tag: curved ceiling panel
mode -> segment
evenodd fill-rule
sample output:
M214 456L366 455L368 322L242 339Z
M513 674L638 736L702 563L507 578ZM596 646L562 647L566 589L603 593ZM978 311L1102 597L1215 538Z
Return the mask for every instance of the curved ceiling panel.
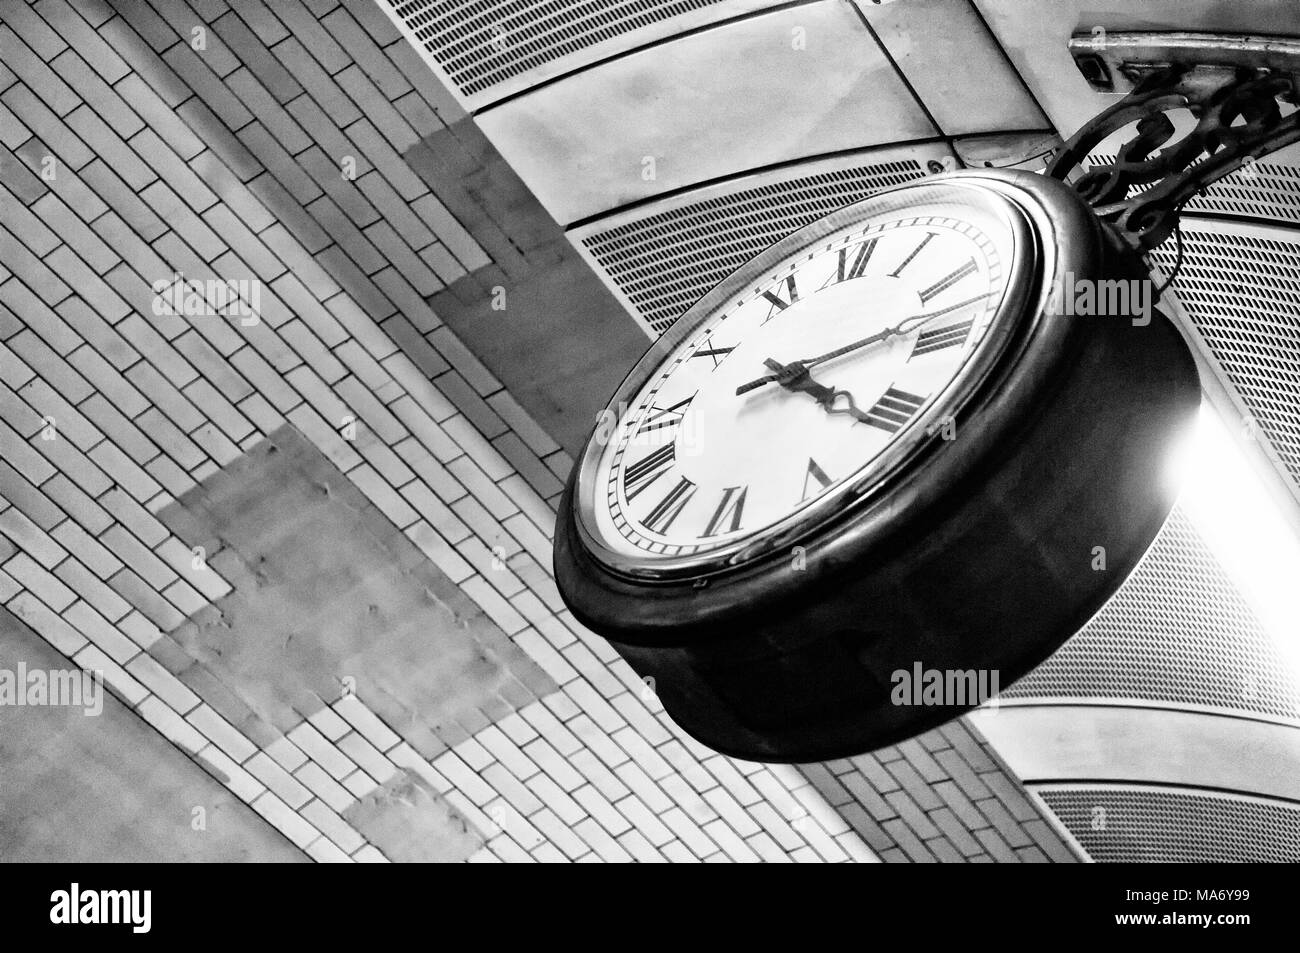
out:
M467 108L476 109L585 66L675 34L779 4L780 0L493 0L378 0L379 4Z
M1297 797L1296 777L1300 777L1300 751L1296 728L1249 719L1185 711L1105 705L1054 705L1034 706L1010 705L975 710L969 717L1014 772L1027 783L1107 781L1209 788L1285 799Z
M879 189L924 176L930 163L951 155L941 144L908 149L885 149L805 163L773 172L747 176L688 192L603 219L568 233L573 242L652 338L659 336L686 309L740 265L776 241L821 216L867 196Z
M1050 127L1046 118L968 0L909 0L905 2L881 4L868 0L855 0L877 37L925 105L943 133L952 136L1014 130L1042 130Z
M850 3L823 0L726 23L609 61L503 103L476 116L483 130L545 207L564 225L658 195L742 172L864 147L932 138L939 135Z
M1108 785L1045 786L1032 789L1053 811L1075 839L1095 862L1300 862L1300 805L1285 801L1172 788Z
M1092 699L1121 704L1165 704L1245 714L1300 725L1300 684L1253 612L1187 517L1177 507L1138 567L1097 616L1046 661L1002 694L1004 699Z

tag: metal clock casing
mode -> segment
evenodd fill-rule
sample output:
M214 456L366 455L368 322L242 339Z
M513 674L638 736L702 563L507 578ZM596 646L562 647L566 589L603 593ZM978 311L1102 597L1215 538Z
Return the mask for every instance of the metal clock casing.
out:
M566 489L557 520L555 564L559 592L579 620L607 639L654 688L668 713L695 738L724 753L757 760L800 761L852 755L908 737L958 715L970 705L898 706L889 701L891 673L913 668L997 670L1003 687L1025 673L1080 628L1114 591L1148 546L1173 504L1174 488L1161 478L1163 455L1200 400L1194 364L1177 330L1161 316L1141 326L1127 316L1062 317L1059 280L1146 279L1144 265L1111 237L1067 185L1024 173L964 172L897 187L834 214L781 242L705 297L640 362L610 403L615 407L641 385L699 317L818 231L937 186L975 190L1003 203L1016 222L1017 249L995 346L984 349L961 376L941 411L956 415L958 436L950 442L919 426L886 462L829 504L728 551L674 564L617 565L584 525L584 480L601 448L588 445ZM1108 570L1095 572L1090 556L1099 545L1108 552Z

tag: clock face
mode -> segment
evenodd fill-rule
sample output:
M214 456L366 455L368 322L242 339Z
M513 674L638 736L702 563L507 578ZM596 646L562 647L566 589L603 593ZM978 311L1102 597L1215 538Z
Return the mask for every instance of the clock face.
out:
M996 334L1018 248L1013 213L995 196L935 185L907 190L907 204L866 202L794 237L727 282L689 326L677 327L648 376L630 393L580 484L586 528L603 552L625 569L654 571L659 565L697 566L746 547L759 538L821 516L857 488L870 483L924 438L955 438L956 384L981 350L1006 335Z

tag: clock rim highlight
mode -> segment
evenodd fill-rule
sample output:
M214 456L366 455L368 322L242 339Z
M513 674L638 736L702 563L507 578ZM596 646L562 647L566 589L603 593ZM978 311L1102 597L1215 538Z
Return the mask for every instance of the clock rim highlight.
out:
M647 350L607 403L604 420L612 414L619 424L607 441L597 427L580 456L575 490L576 528L585 549L609 572L632 579L670 581L731 571L779 553L789 557L791 548L838 526L881 495L940 441L956 446L960 441L942 441L937 424L948 418L958 419L993 373L1008 360L1027 323L1041 320L1043 309L1031 306L1047 292L1036 279L1053 272L1049 262L1058 252L1041 241L1046 225L1038 208L1016 201L1017 189L1000 179L966 176L928 178L890 188L830 214L784 238L741 266L692 306ZM980 340L966 355L960 367L880 452L830 489L773 522L714 547L681 556L634 552L606 544L595 508L607 500L607 486L601 475L604 458L615 453L625 426L634 434L644 410L630 411L626 421L617 416L620 407L630 407L704 325L757 287L767 287L812 253L817 253L823 240L860 224L864 229L885 222L927 217L925 212L909 215L911 210L938 204L973 205L981 216L993 215L1007 229L1007 243L994 239L1005 275L1002 294ZM806 394L791 394L788 398L810 400ZM959 208L943 213L957 219ZM777 355L781 360L796 360L795 355Z

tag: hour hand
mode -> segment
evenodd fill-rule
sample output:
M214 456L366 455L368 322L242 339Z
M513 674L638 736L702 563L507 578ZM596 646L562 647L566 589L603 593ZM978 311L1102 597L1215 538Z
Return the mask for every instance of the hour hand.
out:
M808 370L802 363L797 361L784 365L774 359L768 358L763 364L773 372L771 379L784 388L793 391L807 393L821 402L829 397L831 390L813 380Z
M819 398L819 402L829 414L848 414L860 422L870 422L871 418L864 412L858 408L855 401L850 392L842 389L832 390L828 388L829 394L825 399ZM836 401L843 397L847 403L846 407L841 408L835 407Z
M768 359L763 363L774 372L771 378L787 389L811 395L829 414L847 414L862 422L869 421L867 414L859 409L850 392L840 389L834 389L814 381L806 367L800 362L783 365L773 359ZM848 406L838 408L835 403L843 397Z
M794 383L799 379L800 372L807 379L807 370L798 362L793 362L789 365L783 365L779 362L769 358L764 361L764 365L775 372L758 378L745 384L738 386L735 393L739 396L772 382L778 383L783 387L793 390L802 389Z

